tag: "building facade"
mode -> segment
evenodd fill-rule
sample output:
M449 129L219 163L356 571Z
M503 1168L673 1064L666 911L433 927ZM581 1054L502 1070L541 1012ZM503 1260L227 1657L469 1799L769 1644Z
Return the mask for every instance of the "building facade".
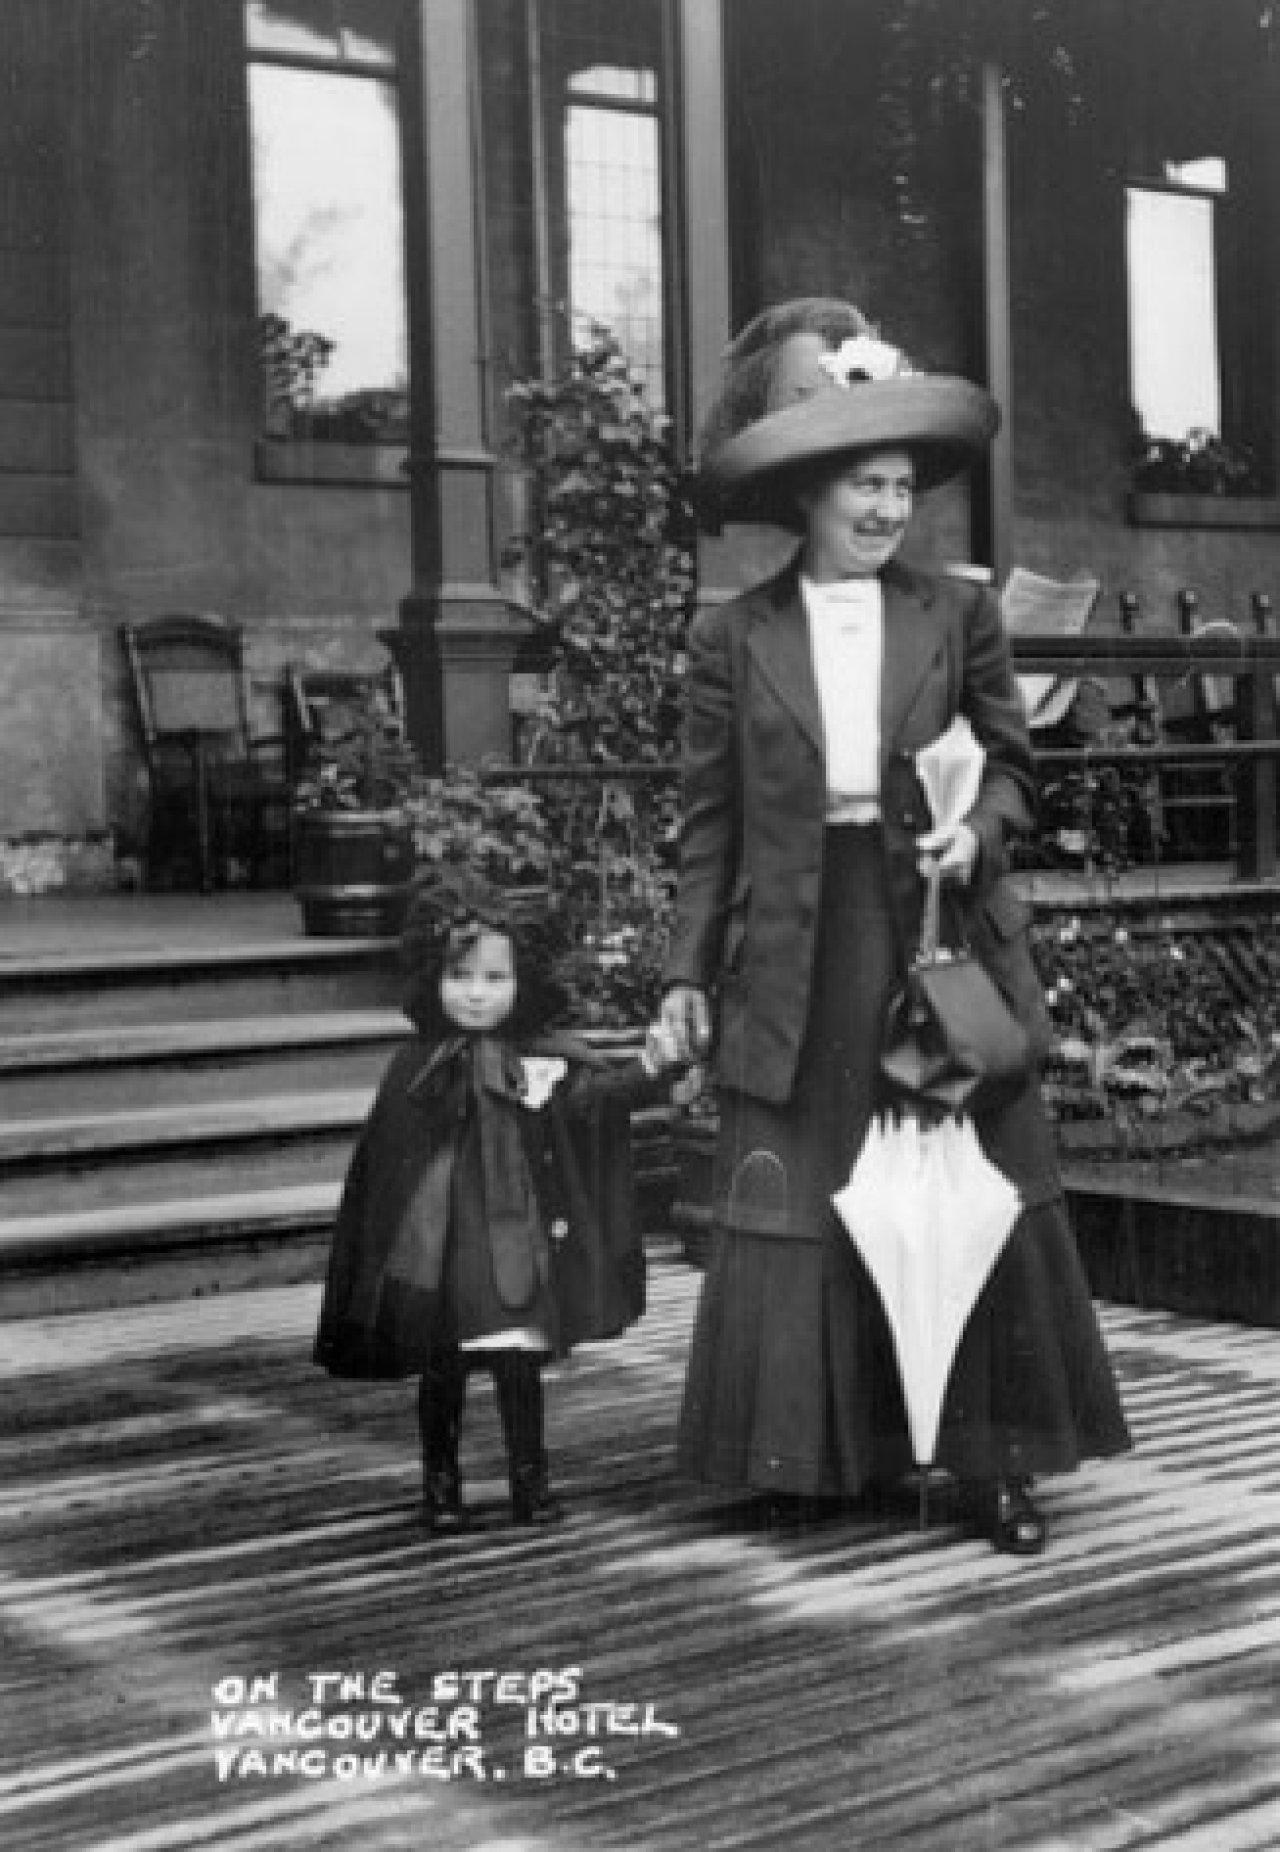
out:
M612 326L689 454L727 333L764 303L801 292L850 295L920 362L988 381L1004 402L1005 428L988 476L929 499L920 538L945 560L1099 577L1107 600L1134 590L1150 623L1176 626L1178 590L1194 588L1203 614L1245 620L1253 592L1280 595L1280 382L1276 363L1280 180L1275 29L1258 0L1057 0L1009 30L1009 8L950 0L5 0L0 25L6 103L0 145L0 837L137 843L147 799L118 626L167 611L215 611L243 626L258 684L269 691L287 663L372 663L390 647L405 673L418 740L435 760L509 750L511 673L523 660L522 584L502 562L524 498L507 446L506 385L554 369L587 318ZM707 541L702 586L714 598L777 552L777 536L739 531Z

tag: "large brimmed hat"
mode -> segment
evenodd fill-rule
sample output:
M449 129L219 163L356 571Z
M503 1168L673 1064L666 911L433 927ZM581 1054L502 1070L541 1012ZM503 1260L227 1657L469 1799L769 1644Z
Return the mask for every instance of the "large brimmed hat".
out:
M973 465L1000 425L998 408L988 392L960 377L912 371L901 351L886 342L853 304L830 298L801 298L767 309L741 332L727 352L721 388L703 430L701 472L711 507L721 517L798 524L791 489L798 468L867 448L905 448L914 456L918 489L931 489Z

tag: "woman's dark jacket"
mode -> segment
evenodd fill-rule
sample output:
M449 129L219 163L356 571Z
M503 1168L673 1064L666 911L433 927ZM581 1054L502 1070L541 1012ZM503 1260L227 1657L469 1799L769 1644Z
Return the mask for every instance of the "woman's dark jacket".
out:
M546 1038L527 1052L567 1058L570 1071L539 1110L516 1109L521 1141L537 1201L539 1250L548 1268L561 1355L577 1343L617 1336L644 1311L644 1263L636 1216L630 1144L630 1110L666 1094L663 1084L650 1079L637 1060L614 1068L574 1037ZM405 1313L406 1292L389 1277L389 1261L406 1246L407 1220L419 1212L432 1167L447 1169L448 1147L458 1136L457 1117L450 1104L458 1037L441 1044L416 1035L392 1059L353 1154L337 1216L314 1353L315 1362L339 1377L380 1378L407 1375L424 1368L423 1335ZM560 1239L547 1239L557 1222L567 1229ZM440 1213L448 1214L447 1181Z
M716 1007L715 1075L721 1087L776 1105L789 1100L806 1029L821 892L827 791L821 714L796 563L776 578L733 601L701 613L690 633L679 888L665 982L697 985L713 994ZM975 878L958 900L965 936L1029 1032L1038 1056L1049 1047L1050 1026L1027 942L1031 911L1007 878L1006 840L1030 827L1035 782L1029 736L995 597L969 581L925 574L894 561L881 573L884 607L880 724L880 802L891 899L905 962L918 944L924 887L917 868L916 840L933 822L912 758L963 714L987 753L979 797L968 819L981 845ZM978 1123L985 1146L1030 1202L1048 1200L1059 1191L1053 1144L1033 1078L1012 1101ZM850 946L851 980L856 980L856 947Z

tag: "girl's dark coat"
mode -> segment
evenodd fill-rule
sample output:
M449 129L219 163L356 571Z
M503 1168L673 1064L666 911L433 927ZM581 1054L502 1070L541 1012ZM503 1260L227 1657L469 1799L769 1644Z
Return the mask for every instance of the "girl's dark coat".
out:
M570 1061L570 1072L539 1111L520 1110L519 1124L545 1230L557 1218L568 1223L565 1238L547 1242L561 1354L577 1343L615 1337L644 1311L644 1263L636 1216L630 1144L630 1110L664 1093L636 1061L611 1069L580 1040L548 1037L526 1052L562 1056ZM355 1308L378 1303L380 1282L409 1204L428 1164L455 1133L432 1080L442 1052L441 1045L416 1035L396 1054L387 1070L349 1166L334 1233L314 1353L315 1361L337 1377L380 1378L409 1375L424 1368L421 1344L410 1342L401 1319L368 1324Z

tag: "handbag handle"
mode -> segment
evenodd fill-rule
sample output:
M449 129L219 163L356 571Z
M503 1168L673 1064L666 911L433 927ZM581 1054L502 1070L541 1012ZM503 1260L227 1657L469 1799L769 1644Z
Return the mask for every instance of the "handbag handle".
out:
M918 949L913 962L913 968L925 968L951 962L955 958L973 955L962 918L952 917L952 932L944 945L942 937L942 902L945 883L940 869L936 864L926 877L926 890Z
M932 965L939 962L939 953L942 877L940 868L935 864L926 877L926 889L919 944L915 961L916 965Z

